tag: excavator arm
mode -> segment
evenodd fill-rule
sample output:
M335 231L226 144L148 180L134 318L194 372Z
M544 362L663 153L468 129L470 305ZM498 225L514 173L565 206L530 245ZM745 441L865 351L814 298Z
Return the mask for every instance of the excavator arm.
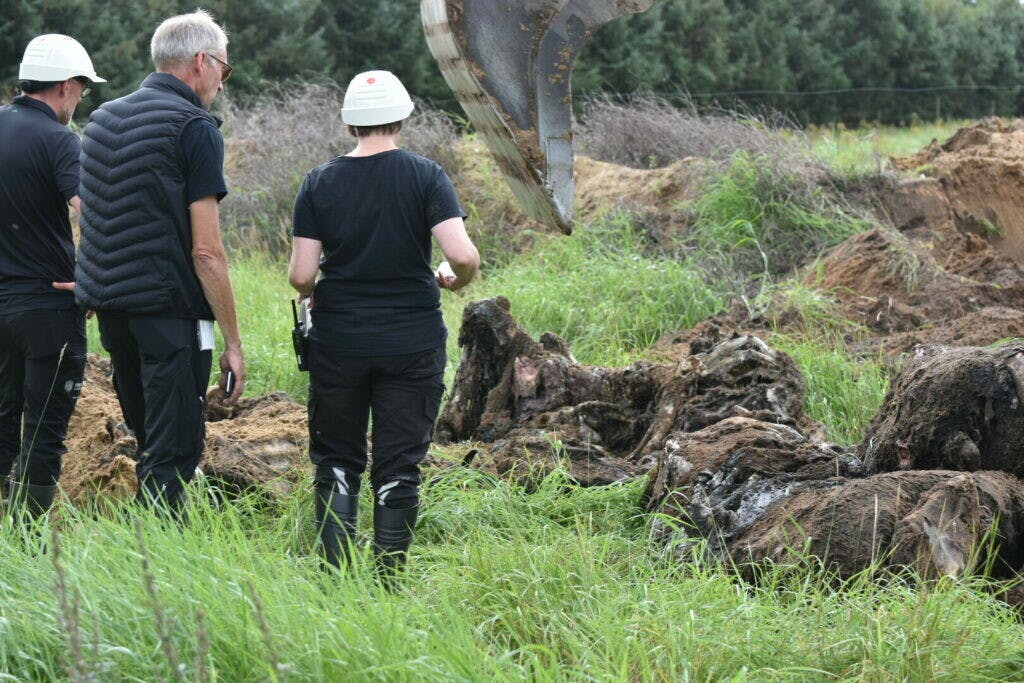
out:
M573 186L573 157L571 73L580 49L596 29L618 17L647 10L657 0L421 0L421 15L428 45L447 83L496 160L519 203L531 218L568 234L572 232Z

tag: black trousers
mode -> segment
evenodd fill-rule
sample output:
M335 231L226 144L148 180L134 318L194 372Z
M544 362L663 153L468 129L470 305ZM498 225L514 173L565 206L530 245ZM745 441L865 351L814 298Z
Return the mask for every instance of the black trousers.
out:
M86 349L85 321L83 312L76 308L58 310L41 309L12 314L0 314L0 479L6 479L17 460L15 475L18 481L36 485L55 485L59 479L68 423L78 398L83 381Z
M310 373L309 412L310 456L316 468L315 477L318 486L329 487L350 495L358 493L360 476L367 466L367 431L372 413L372 451L371 481L378 503L397 510L418 505L419 465L427 451L444 389L443 376L446 360L444 347L408 355L373 357L348 357L311 340L309 353Z
M191 480L202 456L205 430L205 393L210 377L212 352L199 350L196 320L147 316L128 316L100 313L98 317L102 344L111 356L114 385L126 424L135 434L138 446L136 470L139 482L138 498L144 502L159 499L173 506L181 497L183 484Z

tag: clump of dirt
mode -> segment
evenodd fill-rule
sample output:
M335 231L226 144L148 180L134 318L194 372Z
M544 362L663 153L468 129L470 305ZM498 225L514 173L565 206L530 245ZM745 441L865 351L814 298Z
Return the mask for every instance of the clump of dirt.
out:
M903 159L892 159L893 165L898 169L916 171L938 179L949 202L951 212L959 228L966 232L973 232L989 237L997 248L1024 266L1024 120L1005 121L997 118L989 118L959 130L943 144L933 143L916 155Z
M308 443L305 406L290 400L285 394L272 394L243 400L235 407L224 406L218 389L212 389L208 398L208 419L204 457L199 466L203 474L230 490L260 487L271 495L284 495L303 480L310 466L306 454ZM127 498L133 496L137 485L135 470L136 441L125 425L111 380L109 361L90 354L86 368L86 382L69 426L61 483L63 491L72 502L78 504L96 497Z
M881 472L910 469L1001 470L1020 476L1024 474L1024 404L1024 343L1010 343L991 348L925 346L918 348L895 378L858 451L868 471Z

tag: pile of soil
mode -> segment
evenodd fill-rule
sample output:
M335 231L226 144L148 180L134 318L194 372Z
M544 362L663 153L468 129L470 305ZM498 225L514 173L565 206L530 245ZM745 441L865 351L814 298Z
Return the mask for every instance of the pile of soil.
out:
M213 389L208 396L208 410L204 459L199 465L203 474L225 489L233 491L257 487L271 495L284 495L308 476L306 408L283 394L272 394L243 400L235 407L225 407L218 389ZM63 491L74 504L82 503L96 497L128 498L134 495L137 484L135 471L136 441L125 425L112 383L109 361L90 354L86 368L86 379L81 396L69 425L61 483Z
M943 144L934 142L911 158L893 160L894 166L901 170L918 172L940 181L956 223L961 230L991 236L992 242L998 249L1024 265L1024 120L1005 121L997 118L989 118L959 130Z
M957 216L940 180L923 178L899 181L882 195L883 216L890 223L849 238L826 254L803 274L806 285L831 293L839 303L843 315L861 325L868 333L850 338L854 348L869 354L910 352L919 344L983 345L1024 334L1024 269L986 236L967 229Z

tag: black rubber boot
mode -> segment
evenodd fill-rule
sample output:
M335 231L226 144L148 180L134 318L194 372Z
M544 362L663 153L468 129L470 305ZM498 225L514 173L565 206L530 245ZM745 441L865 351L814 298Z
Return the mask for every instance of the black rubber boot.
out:
M395 589L395 576L404 564L412 539L418 512L418 506L402 509L393 509L378 505L374 505L374 551L377 563L378 574L388 588Z
M333 488L315 487L315 519L320 535L323 558L326 563L335 567L340 567L351 562L351 545L355 542L358 505L358 495L349 495L341 494Z
M16 519L25 520L37 519L47 513L52 506L58 489L57 485L36 485L18 482L10 482L9 489L8 504L12 514Z

